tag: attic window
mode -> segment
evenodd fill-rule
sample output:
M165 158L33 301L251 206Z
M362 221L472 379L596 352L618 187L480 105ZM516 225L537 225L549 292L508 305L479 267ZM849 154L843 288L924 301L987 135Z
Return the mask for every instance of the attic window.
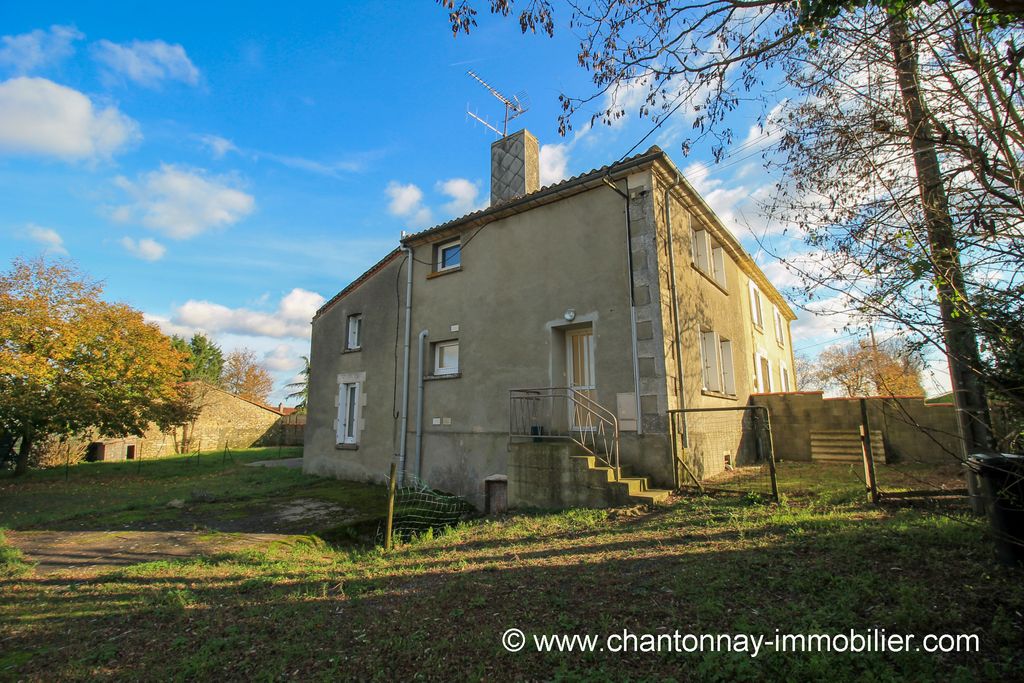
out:
M459 268L461 265L461 241L457 239L452 241L440 244L436 247L435 256L435 271L437 272Z

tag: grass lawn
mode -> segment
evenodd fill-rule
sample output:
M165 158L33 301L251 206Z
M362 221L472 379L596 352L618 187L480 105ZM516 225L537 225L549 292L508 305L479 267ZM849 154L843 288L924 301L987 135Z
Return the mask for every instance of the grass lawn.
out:
M18 479L8 472L0 474L0 527L16 530L44 529L49 530L219 528L244 531L247 523L267 508L268 501L282 503L295 498L318 500L343 506L362 519L380 517L386 502L383 488L308 476L297 469L248 467L247 462L301 457L303 449L271 447L209 452L189 457L183 456L140 461L83 463L70 468L67 478L64 468L33 471ZM174 499L183 502L183 508L167 507ZM323 531L318 528L298 527L298 531Z
M1024 669L1024 571L998 566L983 525L956 508L868 507L848 467L782 463L779 470L784 505L763 505L740 497L680 498L655 511L572 511L476 521L402 546L387 556L377 549L328 545L315 536L297 536L262 549L130 566L84 578L26 573L17 556L0 555L0 610L0 679L25 680L261 680L294 679L681 680L1019 680ZM521 652L509 653L501 646L501 633L515 626L527 634L702 633L834 633L883 627L889 634L978 634L980 653L761 653L756 659L744 653L537 653L531 643ZM2 525L98 524L65 501L48 522L46 505L30 487L0 479ZM198 485L169 475L146 495L144 481L130 484L135 502L156 512L161 501ZM255 495L272 495L292 474L253 470L275 482L246 482ZM113 506L119 486L96 475L109 489L95 492ZM58 488L48 473L23 483ZM248 472L224 472L245 482ZM7 516L25 509L17 524Z

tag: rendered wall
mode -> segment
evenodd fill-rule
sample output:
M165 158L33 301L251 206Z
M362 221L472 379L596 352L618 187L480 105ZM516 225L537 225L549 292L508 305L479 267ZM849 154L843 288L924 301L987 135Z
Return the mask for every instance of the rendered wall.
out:
M950 462L961 452L954 409L948 405L927 405L921 398L889 398L873 397L867 399L870 427L883 433L886 456L899 462L918 463L937 463ZM824 399L821 392L782 393L751 396L751 403L767 407L770 412L773 438L777 459L811 461L810 435L814 430L847 430L857 432L861 423L860 403L858 399Z

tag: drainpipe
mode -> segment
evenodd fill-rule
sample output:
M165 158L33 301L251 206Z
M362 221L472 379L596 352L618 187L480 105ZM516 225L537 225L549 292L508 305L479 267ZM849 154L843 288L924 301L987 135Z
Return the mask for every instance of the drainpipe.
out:
M671 205L671 190L681 183L678 178L674 183L666 187L664 193L665 214L670 280L670 295L672 299L672 321L675 340L674 349L677 368L677 384L678 406L680 410L685 409L684 387L685 389L680 319L676 283L676 271L674 257L673 235ZM672 470L676 487L680 486L678 467L673 461ZM688 436L685 413L683 413L683 445L687 445ZM675 443L670 448L675 454Z
M672 319L675 338L675 352L677 368L677 388L679 404L679 409L684 409L684 373L679 309L676 286L676 270L674 257L671 204L670 191L681 183L678 179L673 183L666 187L664 195L665 207L665 217L667 229L667 244L669 252L670 286L670 291L672 298Z
M626 188L624 192L606 176L603 181L625 200L625 223L627 243L627 263L629 279L630 322L631 334L632 357L636 410L637 417L636 426L638 436L643 433L641 405L638 352L634 270L633 267L631 218L629 196L628 179L625 179Z
M406 254L407 278L405 308L405 320L403 374L403 383L401 405L399 456L398 468L399 484L404 484L406 463L409 385L410 361L411 326L413 275L413 249L403 244L402 249Z
M424 393L425 375L424 371L425 347L428 330L424 329L419 333L418 342L418 375L417 398L415 429L416 433L414 474L417 478L421 478L422 450L422 442L423 436L422 421L424 401Z

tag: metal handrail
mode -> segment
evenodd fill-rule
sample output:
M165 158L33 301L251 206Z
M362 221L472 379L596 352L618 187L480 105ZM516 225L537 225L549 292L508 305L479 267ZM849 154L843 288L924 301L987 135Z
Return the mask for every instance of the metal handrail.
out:
M526 438L537 440L571 440L612 470L616 481L621 477L619 450L619 429L618 420L614 413L578 390L567 387L545 387L537 388L510 389L509 439ZM565 432L557 428L556 412L565 411ZM549 402L547 415L541 403L545 401ZM556 402L566 401L561 408L556 408Z

